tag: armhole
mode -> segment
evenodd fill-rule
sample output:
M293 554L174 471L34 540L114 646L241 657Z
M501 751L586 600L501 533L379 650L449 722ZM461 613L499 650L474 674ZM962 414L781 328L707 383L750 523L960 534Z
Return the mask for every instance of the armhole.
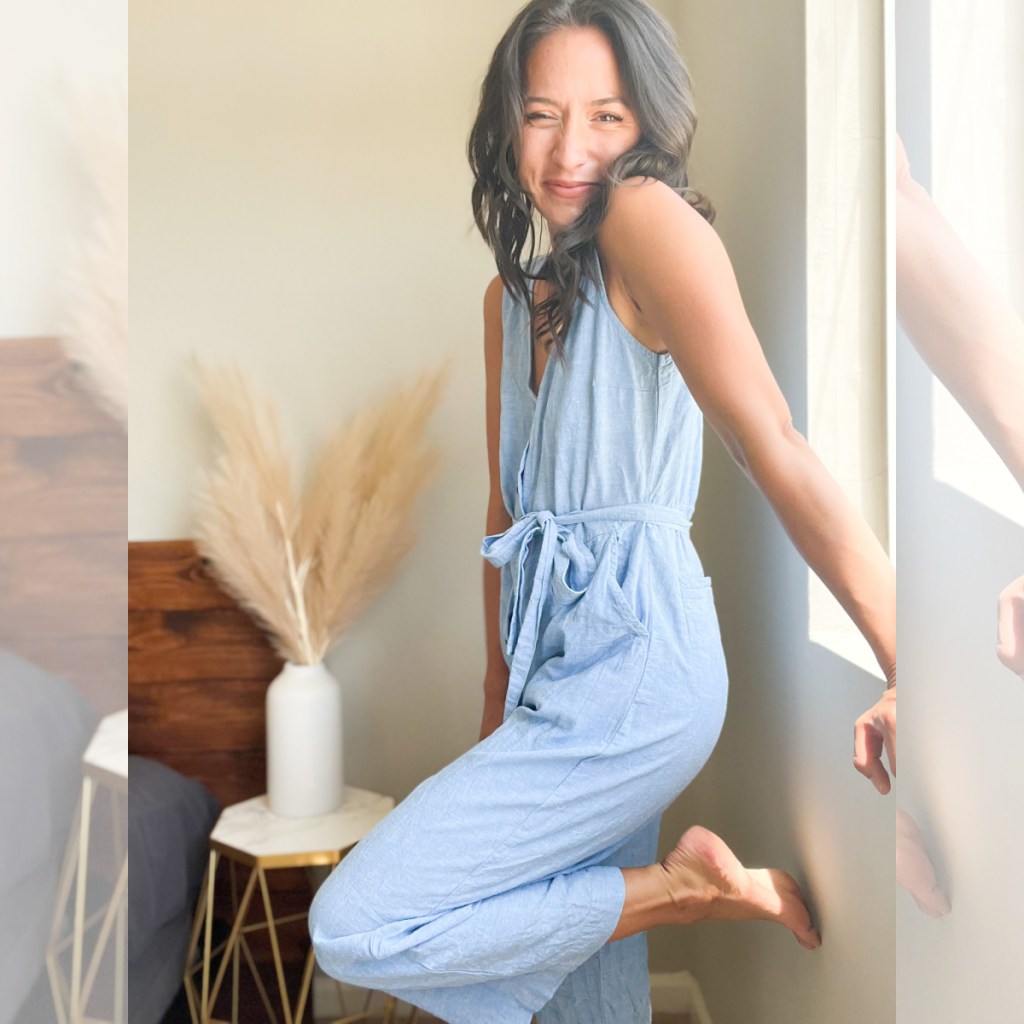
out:
M506 312L507 294L499 277L498 284L501 292L500 301L500 315L497 322L497 327L502 333L493 355L498 360L493 375L485 370L485 375L488 394L485 425L488 442L489 494L493 497L496 489L500 493L502 505L508 511L504 493L502 467L502 428L506 413L504 406L505 392L507 321ZM496 447L496 461L492 469L490 457L490 431L491 427L490 398L490 391L493 386L498 405L494 439ZM485 335L487 330L487 296L485 292ZM490 360L491 352L485 349L485 360ZM496 284L493 279L488 285L488 291Z

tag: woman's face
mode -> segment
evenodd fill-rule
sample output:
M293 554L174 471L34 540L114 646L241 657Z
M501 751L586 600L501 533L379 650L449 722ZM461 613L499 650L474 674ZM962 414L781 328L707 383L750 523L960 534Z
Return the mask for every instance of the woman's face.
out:
M580 216L609 165L639 140L641 128L626 102L611 44L600 30L589 27L558 30L538 42L528 59L524 120L518 156L520 182L553 232L565 227Z

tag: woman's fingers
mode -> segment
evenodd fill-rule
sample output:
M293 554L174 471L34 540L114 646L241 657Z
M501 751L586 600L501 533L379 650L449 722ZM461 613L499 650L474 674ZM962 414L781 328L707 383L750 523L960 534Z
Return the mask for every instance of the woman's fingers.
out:
M896 718L896 686L892 687L886 690L882 697L875 707L877 718L876 726L882 731L891 774L895 777L897 773L896 766L896 741L897 737Z
M865 715L856 721L854 733L854 765L859 772L867 777L883 795L888 793L891 787L890 779L881 760L881 755L884 748L884 739Z
M887 794L891 788L891 779L882 762L882 753L885 752L891 773L896 775L896 687L886 690L876 704L859 718L855 724L854 737L854 766L863 774L872 781L881 794Z

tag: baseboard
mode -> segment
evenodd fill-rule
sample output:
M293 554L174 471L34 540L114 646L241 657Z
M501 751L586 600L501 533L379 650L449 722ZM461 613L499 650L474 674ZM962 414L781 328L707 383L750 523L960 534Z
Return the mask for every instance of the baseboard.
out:
M689 971L680 971L669 973L651 973L651 995L652 1009L657 1013L689 1014L696 1024L711 1024L711 1019L697 981Z
M317 965L314 975L312 989L312 1008L315 1022L323 1020L334 1020L342 1016L346 1012L350 1014L362 1009L366 998L366 990L359 987L336 981L328 976ZM411 1005L399 1000L396 1017L399 1020L407 1019L412 1010ZM380 994L374 994L372 1006L379 1005L382 998Z
M651 998L653 1011L661 1013L690 1014L696 1024L712 1024L707 1008L695 978L687 971L651 974ZM343 1013L342 1001L339 995L339 988L343 991L349 1012L362 1005L365 995L362 989L335 981L326 975L317 966L313 981L313 1007L315 1020L333 1020ZM411 1011L409 1004L399 1001L397 1015L399 1019L406 1019Z

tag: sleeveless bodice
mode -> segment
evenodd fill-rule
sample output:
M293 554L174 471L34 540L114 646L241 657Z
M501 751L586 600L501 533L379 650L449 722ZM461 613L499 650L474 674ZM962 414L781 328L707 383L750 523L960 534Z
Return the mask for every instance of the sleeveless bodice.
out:
M576 304L563 359L554 350L548 359L536 398L530 388L532 346L528 308L504 292L502 304L502 349L499 465L503 499L514 524L505 533L485 538L481 553L502 570L500 638L511 670L506 715L514 710L532 673L549 657L565 657L567 629L595 637L624 631L647 641L654 607L682 617L686 591L710 588L688 533L698 491L702 452L703 417L670 355L653 353L633 337L613 312L599 268L597 282L584 284L586 301Z
M589 303L577 302L563 360L552 350L536 398L530 388L532 358L528 309L504 292L502 309L503 341L500 462L502 489L507 509L514 519L539 508L561 513L638 501L675 508L692 518L701 472L703 418L670 354L657 355L642 345L628 332L611 307L602 279L597 286L584 286Z

